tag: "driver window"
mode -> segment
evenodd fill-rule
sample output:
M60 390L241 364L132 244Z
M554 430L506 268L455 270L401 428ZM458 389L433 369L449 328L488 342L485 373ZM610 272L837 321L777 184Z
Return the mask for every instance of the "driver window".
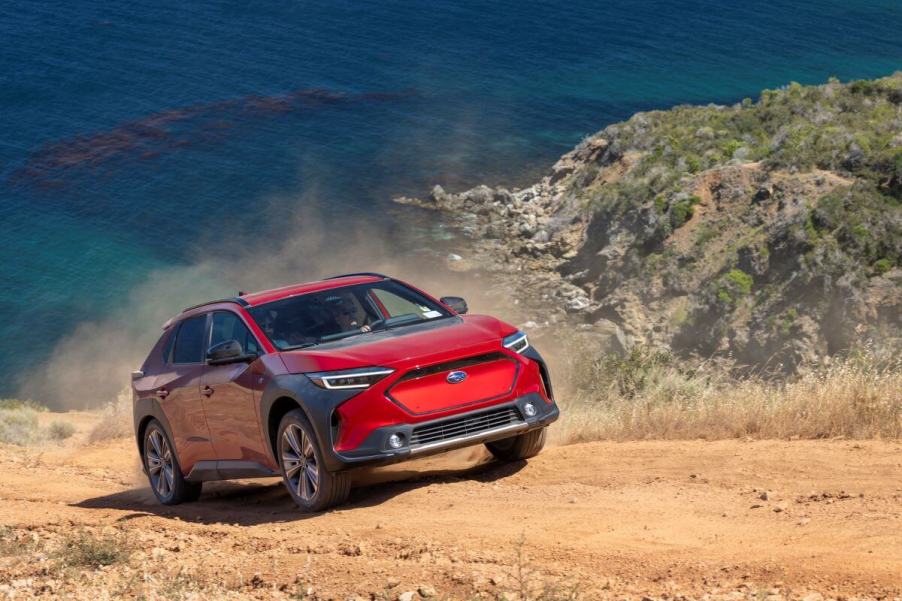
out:
M254 336L243 322L238 315L230 312L220 311L213 314L210 345L211 347L222 342L233 340L237 340L245 353L255 353L260 354L261 350Z

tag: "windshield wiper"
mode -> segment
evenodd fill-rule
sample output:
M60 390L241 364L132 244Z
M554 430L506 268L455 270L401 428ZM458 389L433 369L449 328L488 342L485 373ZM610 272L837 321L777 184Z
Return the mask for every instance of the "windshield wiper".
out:
M376 328L372 331L384 331L411 324L421 322L426 320L416 313L410 313L397 316L384 321L381 325L381 327Z
M318 345L318 342L307 342L297 345L290 346L280 349L284 351L291 350L296 350L313 347Z
M359 330L351 330L353 331L341 332L334 334L323 336L320 338L320 342L329 342L343 339L365 333L369 333Z

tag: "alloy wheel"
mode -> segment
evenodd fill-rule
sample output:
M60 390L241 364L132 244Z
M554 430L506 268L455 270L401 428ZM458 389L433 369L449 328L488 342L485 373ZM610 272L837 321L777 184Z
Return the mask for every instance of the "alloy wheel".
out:
M148 436L145 446L145 457L149 476L153 487L160 497L167 498L172 495L174 486L174 465L172 452L166 438L160 430L153 429Z
M319 487L319 469L312 441L303 429L298 424L288 424L283 433L282 456L282 463L286 478L292 491L303 500L308 501L313 499Z

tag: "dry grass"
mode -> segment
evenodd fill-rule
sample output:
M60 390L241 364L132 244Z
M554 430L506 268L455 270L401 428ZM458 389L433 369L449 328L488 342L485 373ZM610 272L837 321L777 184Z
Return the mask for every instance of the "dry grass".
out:
M95 533L85 530L78 530L67 535L60 541L60 545L51 556L59 562L60 567L91 568L98 568L127 562L131 553L131 549L124 535L120 533Z
M17 407L0 408L0 443L12 444L23 446L35 443L41 439L38 418L38 411L25 405Z
M0 443L22 446L41 444L50 441L61 442L73 436L77 430L74 424L58 419L53 421L45 428L41 427L39 421L39 414L46 411L46 408L32 401L21 401L13 399L2 399L0 403Z
M598 356L594 358L578 345L563 367L566 381L581 384L560 392L566 411L556 436L564 443L604 439L620 440L645 439L797 438L812 439L842 437L861 439L876 438L897 439L902 437L902 359L888 352L865 349L791 380L775 381L753 376L736 378L726 366L709 363L688 367L665 354L637 348L624 357Z
M127 388L119 393L115 401L107 405L100 420L89 433L88 440L91 443L114 439L128 438L134 435L132 417L132 410L131 391Z

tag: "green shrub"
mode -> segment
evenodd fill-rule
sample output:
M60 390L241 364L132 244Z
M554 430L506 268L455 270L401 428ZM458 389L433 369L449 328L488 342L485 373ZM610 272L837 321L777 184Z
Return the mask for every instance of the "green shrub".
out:
M876 273L881 274L888 272L893 266L893 262L887 258L882 258L874 263L874 269Z
M700 203L701 199L697 195L693 195L678 201L671 206L671 224L674 229L679 228L692 218L694 214L694 206Z
M753 280L752 276L739 269L733 268L726 276L726 280L734 284L736 290L745 295L750 294L753 284Z
M50 425L47 431L48 434L51 439L59 441L65 440L73 436L76 431L76 427L71 423L59 420L55 420Z
M0 409L0 443L12 444L22 446L30 444L39 439L38 412L26 405L18 408Z
M25 407L37 411L46 411L47 409L44 405L32 400L8 399L0 399L0 409L17 409Z
M752 276L737 268L733 268L720 279L716 295L717 299L723 304L728 305L733 305L742 297L750 294L753 286L753 280Z
M130 555L130 549L125 541L121 536L108 534L98 535L82 530L68 535L62 542L61 546L54 555L64 567L96 568L126 562Z

